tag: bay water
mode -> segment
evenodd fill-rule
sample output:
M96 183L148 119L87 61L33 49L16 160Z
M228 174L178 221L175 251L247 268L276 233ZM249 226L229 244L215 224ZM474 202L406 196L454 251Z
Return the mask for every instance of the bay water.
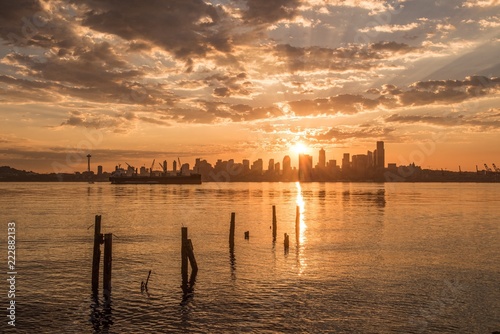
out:
M201 185L113 185L105 183L0 183L1 250L4 254L1 304L4 314L0 332L33 333L405 333L490 333L500 329L500 185L464 183L205 183ZM110 305L99 294L98 304L91 297L91 277L94 215L102 215L102 233L113 233L112 291ZM193 294L184 297L181 287L181 227L187 227L199 268ZM16 327L8 325L7 225L12 220L16 227ZM236 213L236 232L234 253L230 253L228 240L231 211ZM272 241L272 205L277 211L277 240ZM300 234L295 236L296 206L300 209ZM290 234L290 248L286 253L283 245L284 233ZM141 282L146 280L150 269L151 273L147 291L141 291ZM250 239L244 239L244 231L249 231Z

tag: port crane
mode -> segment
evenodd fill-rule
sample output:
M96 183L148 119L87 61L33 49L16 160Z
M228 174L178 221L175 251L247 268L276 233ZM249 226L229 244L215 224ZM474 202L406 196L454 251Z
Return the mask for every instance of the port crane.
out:
M492 172L492 169L488 167L488 166L485 162L484 166L486 171L488 172Z
M153 175L153 169L155 161L155 160L154 158L150 168L150 175Z
M495 163L492 163L493 168L495 171L496 172L500 172L500 168L496 167Z

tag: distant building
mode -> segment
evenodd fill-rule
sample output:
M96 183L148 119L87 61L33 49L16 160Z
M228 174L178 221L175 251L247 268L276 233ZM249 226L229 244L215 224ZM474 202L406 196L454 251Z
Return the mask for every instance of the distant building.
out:
M299 181L311 181L312 177L312 165L313 167L312 160L312 156L305 154L299 154Z
M328 169L332 169L337 167L337 161L335 160L329 160L327 166Z
M377 141L377 148L374 155L375 155L375 168L378 169L384 169L385 167L385 155L384 142L382 141Z
M352 162L351 164L352 170L357 172L357 173L362 175L365 174L368 169L368 156L363 154L359 154L361 155L353 155L352 158Z
M290 173L291 173L292 170L291 165L291 160L289 156L287 154L283 159L283 174Z
M245 158L242 162L243 166L243 171L244 173L248 173L250 170L250 161L246 159Z
M373 168L374 166L374 159L373 152L369 151L367 151L368 166L369 168Z
M180 169L180 170L183 175L188 175L190 172L190 167L188 163L183 163Z
M98 165L97 168L97 175L100 176L103 174L103 167L102 165Z
M275 173L278 175L280 174L280 163L278 162L276 162L274 168Z
M326 166L326 154L324 148L320 149L319 154L318 166L320 169L324 169Z
M341 167L343 172L348 172L350 169L350 154L348 153L344 153L342 161L342 167Z
M201 160L200 158L196 158L195 164L193 168L193 172L202 175L202 180L204 181L209 180L209 176L210 174L213 170L212 165L205 160Z
M397 169L397 164L395 163L388 163L387 168L389 171L396 172L398 168Z
M256 173L260 175L261 174L263 173L263 160L261 159L257 159L259 160L254 161L251 167L251 171Z
M268 172L274 172L274 159L270 159L268 165Z

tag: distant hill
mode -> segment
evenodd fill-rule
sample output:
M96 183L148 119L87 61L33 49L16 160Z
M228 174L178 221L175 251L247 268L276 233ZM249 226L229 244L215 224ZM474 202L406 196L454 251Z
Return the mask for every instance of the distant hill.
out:
M7 166L0 166L0 182L59 182L64 181L68 182L87 181L86 176L79 174L72 174L64 173L58 174L54 173L46 174L40 174L32 171L20 170Z

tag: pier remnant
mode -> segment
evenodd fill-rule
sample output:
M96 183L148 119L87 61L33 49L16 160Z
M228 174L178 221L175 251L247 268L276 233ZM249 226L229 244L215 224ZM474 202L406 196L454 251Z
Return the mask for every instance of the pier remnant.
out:
M104 247L103 270L103 293L106 298L110 298L111 290L112 266L112 234L108 233L104 235Z
M284 233L284 246L285 254L288 253L289 249L289 235L286 233Z
M244 234L245 239L247 239L248 241L249 237L249 231L245 231Z
M100 253L100 245L103 241L103 237L101 233L101 215L96 215L95 217L94 244L93 251L92 274L92 291L95 296L97 295L99 287L99 275Z
M272 207L272 212L273 216L272 220L272 224L273 242L277 241L276 240L277 232L277 225L276 212L276 208L274 204Z
M96 300L99 288L99 275L101 252L100 245L104 243L103 270L103 294L106 299L110 298L111 290L112 255L112 233L102 234L101 231L101 215L95 215L94 234L93 256L92 263L92 276L91 283L93 296Z
M182 237L181 246L181 265L182 285L182 289L185 294L192 292L195 282L198 270L197 263L194 254L193 245L191 239L188 239L188 231L187 227L181 227L181 239ZM188 264L191 264L191 275L188 282Z
M234 244L235 226L235 212L232 212L231 215L230 230L229 237L229 241L230 249L233 250L234 250Z
M146 282L141 281L141 291L142 293L145 289L146 293L148 289L148 284L150 276L152 271L150 269L148 275Z

